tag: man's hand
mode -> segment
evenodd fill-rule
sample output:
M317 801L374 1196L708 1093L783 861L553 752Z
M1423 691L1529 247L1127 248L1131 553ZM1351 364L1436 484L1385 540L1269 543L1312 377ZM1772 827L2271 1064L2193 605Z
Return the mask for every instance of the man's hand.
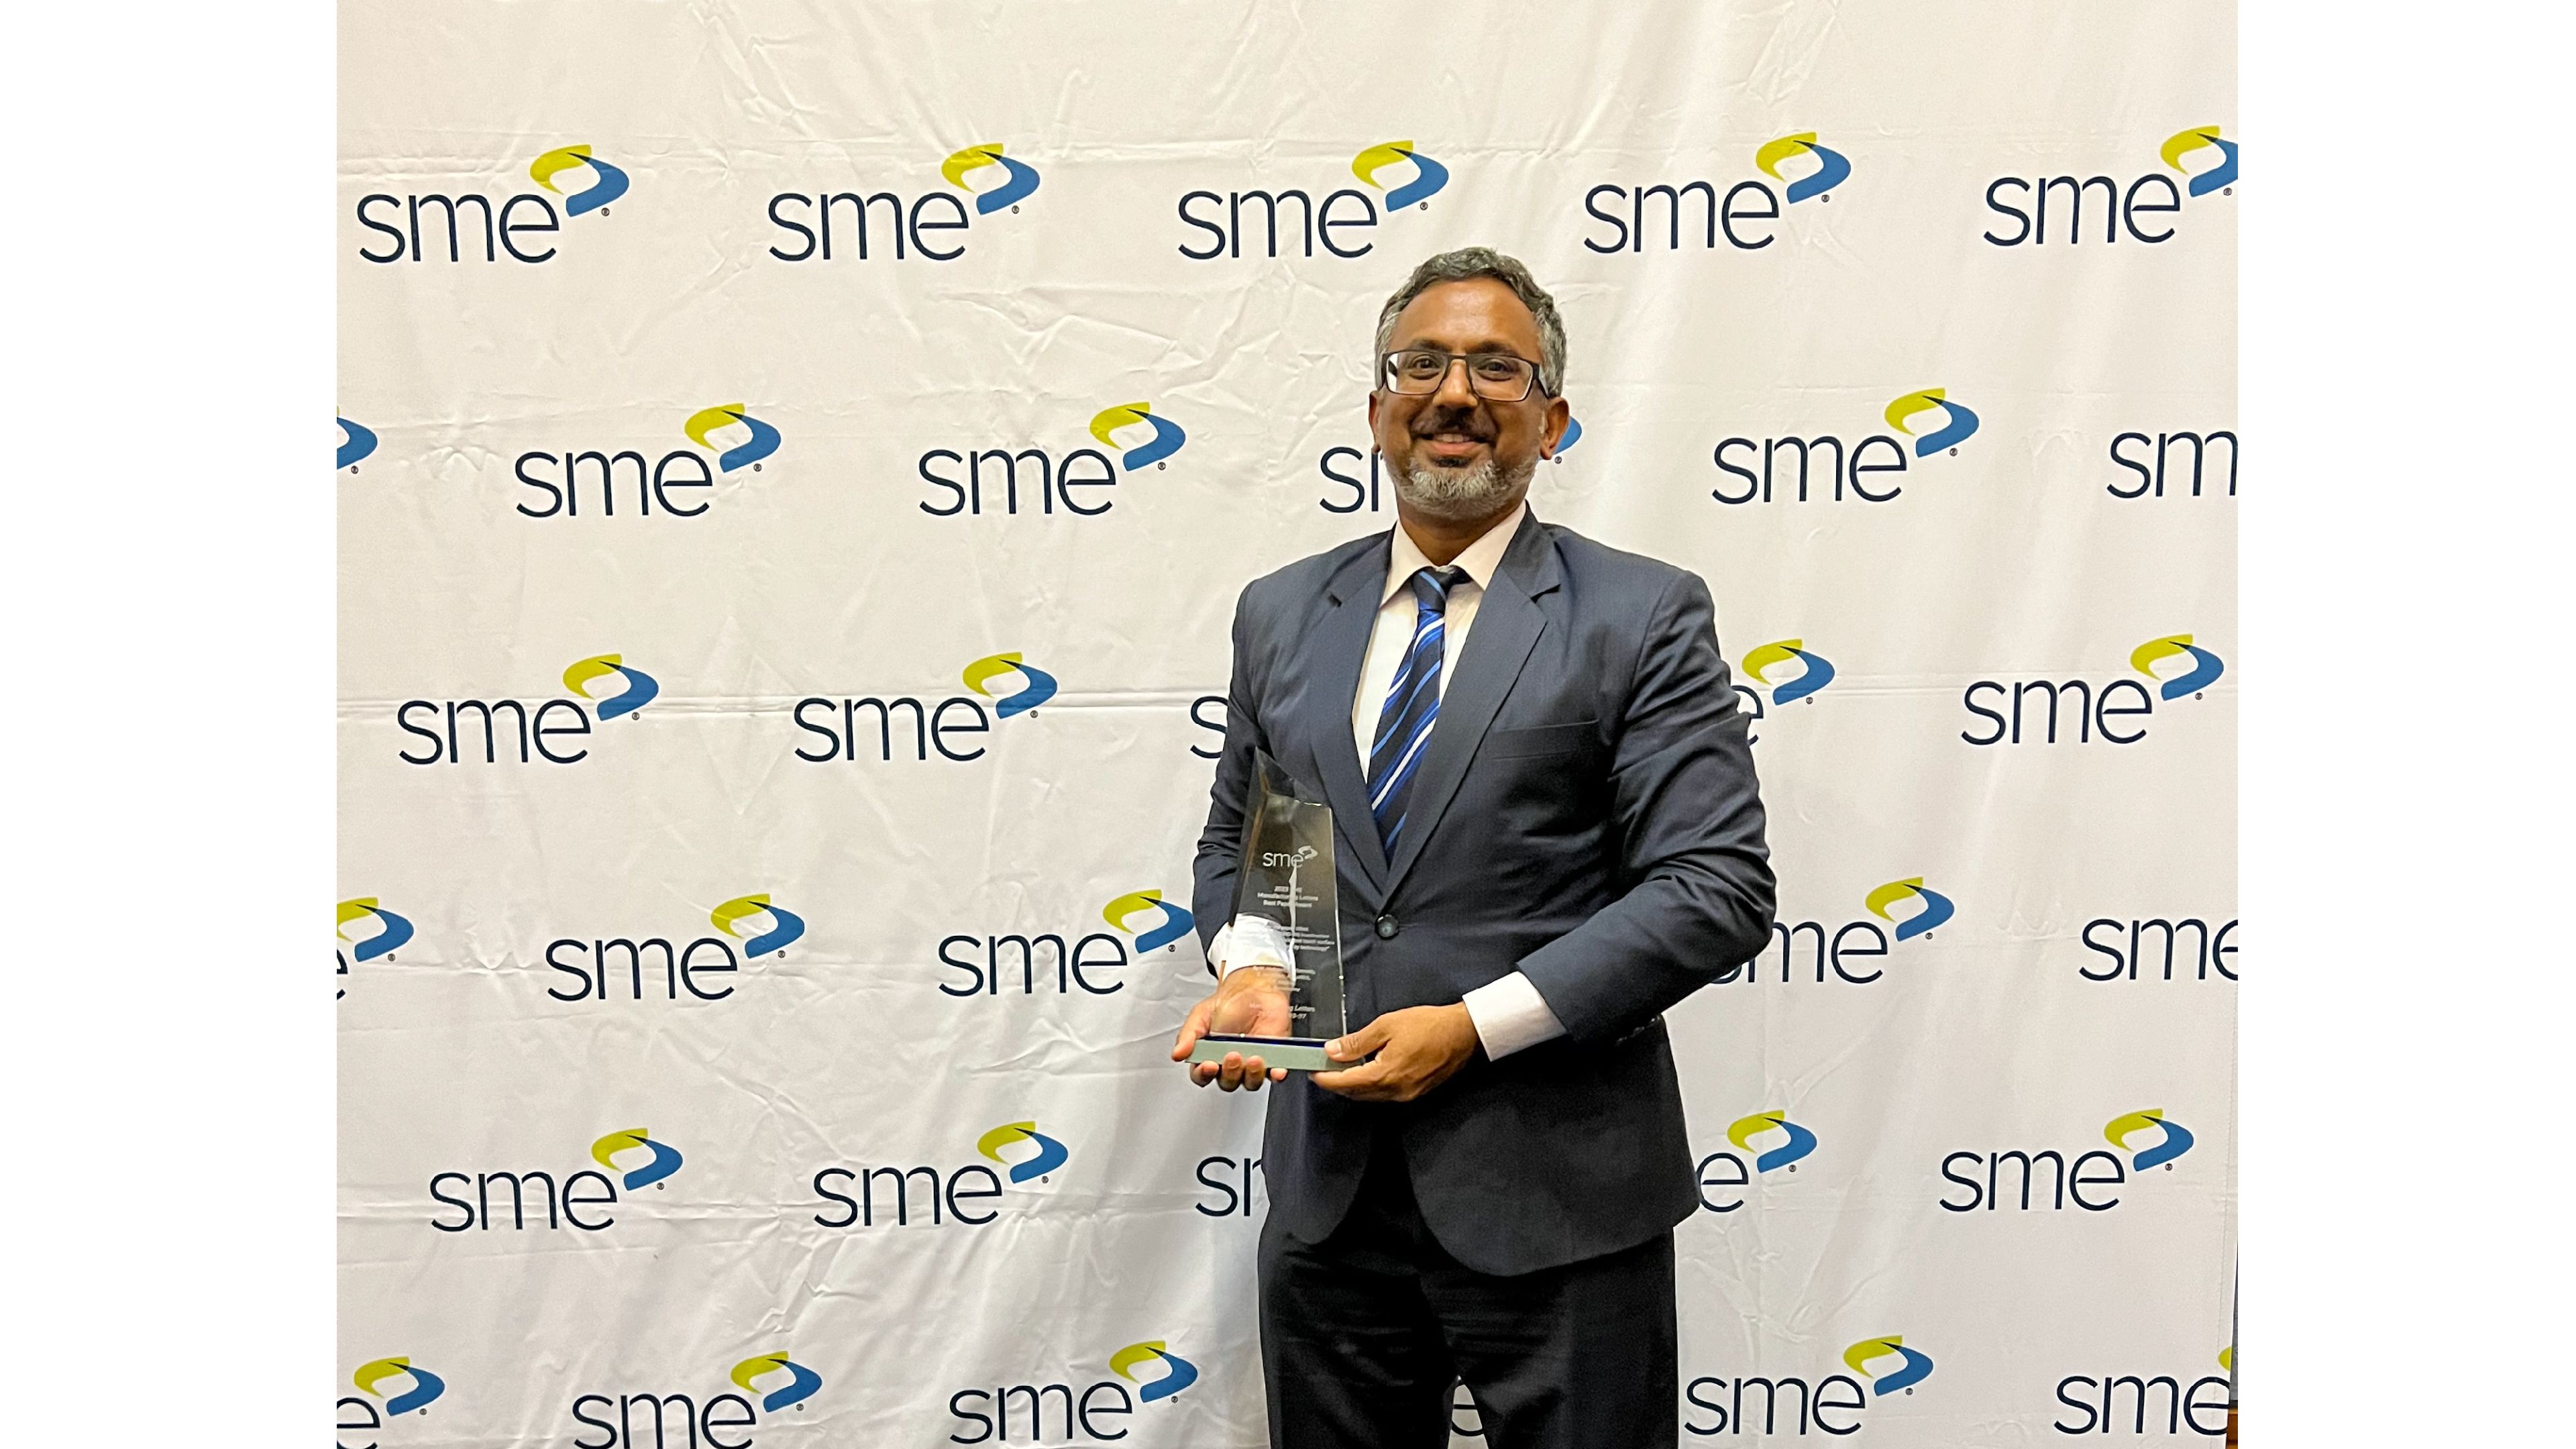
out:
M1449 1078L1476 1055L1481 1042L1466 1006L1462 1004L1411 1007L1380 1015L1359 1031L1330 1043L1326 1053L1336 1061L1357 1061L1375 1051L1375 1059L1353 1069L1315 1074L1315 1085L1357 1100L1403 1102L1418 1098Z
M1199 1039L1207 1034L1285 1036L1291 1021L1286 974L1268 967L1243 967L1227 974L1212 994L1194 1006L1175 1040L1171 1059L1185 1062ZM1248 1059L1230 1050L1219 1063L1194 1063L1189 1066L1190 1078L1201 1088L1215 1081L1222 1090L1258 1091L1265 1081L1282 1081L1288 1075L1284 1069L1267 1069L1259 1055Z

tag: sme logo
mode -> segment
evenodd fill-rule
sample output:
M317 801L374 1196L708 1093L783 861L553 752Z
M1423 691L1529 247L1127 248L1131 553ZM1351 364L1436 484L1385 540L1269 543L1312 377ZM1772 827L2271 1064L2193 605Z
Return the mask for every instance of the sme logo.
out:
M1946 1186L1937 1205L1949 1212L1994 1211L2007 1204L2007 1181L2016 1189L2009 1195L2014 1211L2061 1211L2070 1205L2085 1212L2107 1212L2121 1205L2120 1193L2133 1179L2159 1168L2168 1170L2195 1146L2194 1134L2157 1108L2115 1116L2106 1126L2102 1136L2118 1151L2031 1149L1956 1150L1942 1157L1940 1171ZM1958 1202L1949 1200L1953 1191L1964 1194Z
M589 1391L573 1398L570 1417L584 1429L574 1449L672 1449L704 1443L716 1449L756 1449L759 1433L776 1415L803 1415L806 1403L820 1393L825 1380L817 1372L780 1351L752 1356L734 1365L726 1377L735 1389L720 1390L701 1399L685 1391L659 1390L611 1394ZM739 1437L719 1437L719 1430L740 1431Z
M1923 460L1952 455L1983 426L1979 415L1940 386L1900 395L1885 406L1881 416L1892 432L1872 432L1847 443L1844 434L1829 432L1762 437L1733 435L1718 442L1712 460L1724 478L1709 496L1728 506L1818 502L1888 504L1903 496L1906 474ZM1794 472L1784 459L1794 454Z
M618 718L640 718L640 710L658 696L661 686L653 676L624 662L624 655L612 653L577 660L562 673L563 687L571 697L528 701L517 699L406 700L396 709L397 724L420 745L407 744L397 756L405 763L424 767L477 763L465 743L479 727L482 764L543 762L559 765L577 764L589 756L589 745L571 743L590 736L596 726ZM503 732L502 715L508 715L509 733Z
M590 1154L596 1168L582 1168L561 1176L542 1170L484 1172L442 1171L429 1178L429 1195L442 1209L429 1220L434 1230L450 1233L572 1228L587 1233L613 1228L622 1196L649 1187L658 1190L683 1167L684 1157L676 1148L639 1128L610 1133L593 1142ZM508 1218L504 1224L495 1205L506 1189ZM451 1208L461 1213L457 1221L446 1221L444 1211Z
M1602 255L1640 254L1649 250L1678 251L1690 247L1712 252L1722 244L1737 252L1759 251L1778 241L1777 226L1787 208L1811 201L1825 205L1854 172L1846 154L1822 142L1815 131L1784 135L1755 147L1751 161L1758 176L1736 180L1721 194L1712 181L1698 178L1678 185L1603 182L1584 193L1585 249ZM1695 196L1699 203L1695 226L1690 224L1688 201Z
M513 477L531 495L516 502L515 512L531 519L579 518L587 499L592 517L617 518L622 487L628 501L627 516L640 519L662 516L691 520L709 513L713 499L692 496L690 490L712 490L719 479L747 468L756 473L781 444L781 432L741 403L725 403L695 411L676 429L694 448L667 448L654 460L635 447L614 448L613 440L585 448L563 444L522 451L513 461Z
M998 1219L1000 1208L981 1206L1005 1196L1005 1174L1010 1188L1033 1188L1049 1184L1073 1159L1068 1144L1040 1130L1035 1119L998 1125L977 1137L974 1160L944 1168L928 1164L861 1167L831 1165L814 1173L811 1184L818 1203L827 1204L811 1218L819 1227L838 1228L984 1226ZM911 1190L917 1178L923 1190L917 1199Z
M346 1435L381 1432L406 1415L426 1415L430 1406L447 1392L446 1380L403 1355L373 1360L357 1368L351 1381L364 1397L346 1395L337 1401L337 1426L340 1449L376 1449L377 1439L351 1445Z
M929 491L915 505L927 515L943 518L1034 515L1052 517L1061 509L1072 518L1096 518L1114 509L1121 475L1149 467L1162 470L1187 441L1185 429L1145 400L1102 409L1089 420L1088 433L1100 447L1077 446L1059 456L1036 444L1014 449L1008 442L927 449L916 461L916 474Z
M1760 1176L1783 1171L1794 1173L1798 1164L1814 1153L1820 1141L1813 1131L1789 1119L1784 1111L1764 1111L1741 1118L1729 1126L1726 1136L1734 1151L1716 1151L1705 1156L1697 1163L1697 1184L1703 1211L1729 1214L1745 1205L1741 1191Z
M2197 645L2194 634L2184 633L2149 639L2129 654L2130 672L2139 678L2119 676L2101 680L2076 677L2013 682L1991 679L1975 680L1963 690L1962 707L1983 723L1958 736L1973 747L2011 746L2091 743L2096 736L2111 745L2133 745L2145 740L2159 707L2203 698L2225 673L2224 660L2212 650Z
M953 262L966 256L978 220L1016 213L1041 187L1041 171L997 141L965 147L949 155L936 167L941 185L906 194L894 189L786 191L771 196L765 214L775 234L766 256L784 263Z
M1080 1375L1068 1375L1063 1381L963 1388L953 1393L947 1403L954 1425L947 1441L958 1444L1065 1443L1115 1442L1133 1431L1124 1421L1144 1406L1169 1403L1200 1380L1200 1369L1159 1338L1125 1345L1107 1356L1108 1375L1084 1381Z
M2116 244L2124 237L2147 246L2168 243L2178 235L2179 223L2164 219L2185 211L2185 192L2195 203L2214 194L2231 196L2238 177L2239 147L2214 124L2173 133L2157 150L2162 169L2151 168L2124 183L2112 175L2035 177L2007 176L1994 179L1985 191L1986 207L1996 218L1981 235L1995 247L2083 245L2093 229L2086 220L2088 204L2098 222L2099 244Z
M1890 1395L1911 1393L1933 1375L1934 1362L1929 1355L1907 1345L1899 1334L1854 1342L1841 1355L1845 1372L1831 1372L1819 1377L1745 1375L1732 1380L1714 1375L1694 1378L1684 1388L1683 1430L1696 1437L1740 1436L1804 1437L1815 1431L1828 1436L1846 1436L1866 1426L1868 1410Z
M432 261L543 264L559 254L554 238L568 220L596 213L607 217L609 204L623 197L631 187L628 174L582 143L545 151L528 166L527 176L540 190L518 192L498 201L484 192L391 194L377 191L363 196L356 205L355 218L369 236L357 252L361 260L379 264Z
M950 763L970 763L986 756L989 748L978 743L961 749L967 738L991 733L997 722L1030 715L1059 692L1057 678L1014 650L970 661L959 677L967 693L927 700L912 695L848 697L810 696L800 700L790 715L798 730L812 738L795 746L794 758L807 763L857 762L870 757L863 754L865 714L873 714L877 737L876 763L895 763L905 737L896 730L897 714L909 715L913 763L928 763L933 756Z
M1366 146L1353 157L1349 170L1368 190L1343 186L1318 196L1303 189L1189 190L1177 200L1177 217L1191 231L1177 248L1182 257L1195 261L1237 260L1247 256L1273 260L1289 253L1311 260L1319 247L1332 258L1353 259L1369 255L1375 244L1369 235L1385 220L1407 210L1428 208L1429 200L1447 187L1452 176L1448 168L1407 139Z

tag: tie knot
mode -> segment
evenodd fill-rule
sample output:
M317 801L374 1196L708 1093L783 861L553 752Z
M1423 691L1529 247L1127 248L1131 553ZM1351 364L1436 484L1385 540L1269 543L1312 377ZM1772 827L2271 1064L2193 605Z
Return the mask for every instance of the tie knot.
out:
M1422 612L1445 613L1445 604L1450 591L1467 577L1464 569L1452 566L1444 568L1425 567L1416 571L1409 581Z

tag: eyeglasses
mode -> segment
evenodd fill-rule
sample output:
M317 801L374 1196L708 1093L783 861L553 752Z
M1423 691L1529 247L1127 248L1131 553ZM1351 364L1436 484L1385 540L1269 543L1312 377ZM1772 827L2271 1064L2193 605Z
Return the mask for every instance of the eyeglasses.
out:
M1516 402L1528 399L1537 381L1537 365L1513 354L1492 352L1456 354L1436 349L1406 349L1383 354L1380 365L1380 385L1389 393L1423 397L1441 391L1453 363L1464 362L1471 391L1478 397L1489 401Z

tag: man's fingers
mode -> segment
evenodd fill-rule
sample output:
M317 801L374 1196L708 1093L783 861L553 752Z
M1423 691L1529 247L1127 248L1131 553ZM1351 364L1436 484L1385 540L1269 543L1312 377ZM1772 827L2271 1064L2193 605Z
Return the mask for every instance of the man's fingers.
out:
M1326 1054L1335 1060L1355 1062L1384 1046L1392 1032L1384 1025L1385 1018L1381 1017L1364 1026L1359 1032L1344 1036L1329 1044Z
M1176 1037L1172 1053L1173 1060L1185 1060L1196 1043L1206 1032L1214 1001L1212 997L1203 1000L1193 1007Z
M1346 1070L1316 1074L1314 1080L1317 1086L1349 1096L1365 1097L1380 1089L1388 1072L1386 1064L1382 1060Z

